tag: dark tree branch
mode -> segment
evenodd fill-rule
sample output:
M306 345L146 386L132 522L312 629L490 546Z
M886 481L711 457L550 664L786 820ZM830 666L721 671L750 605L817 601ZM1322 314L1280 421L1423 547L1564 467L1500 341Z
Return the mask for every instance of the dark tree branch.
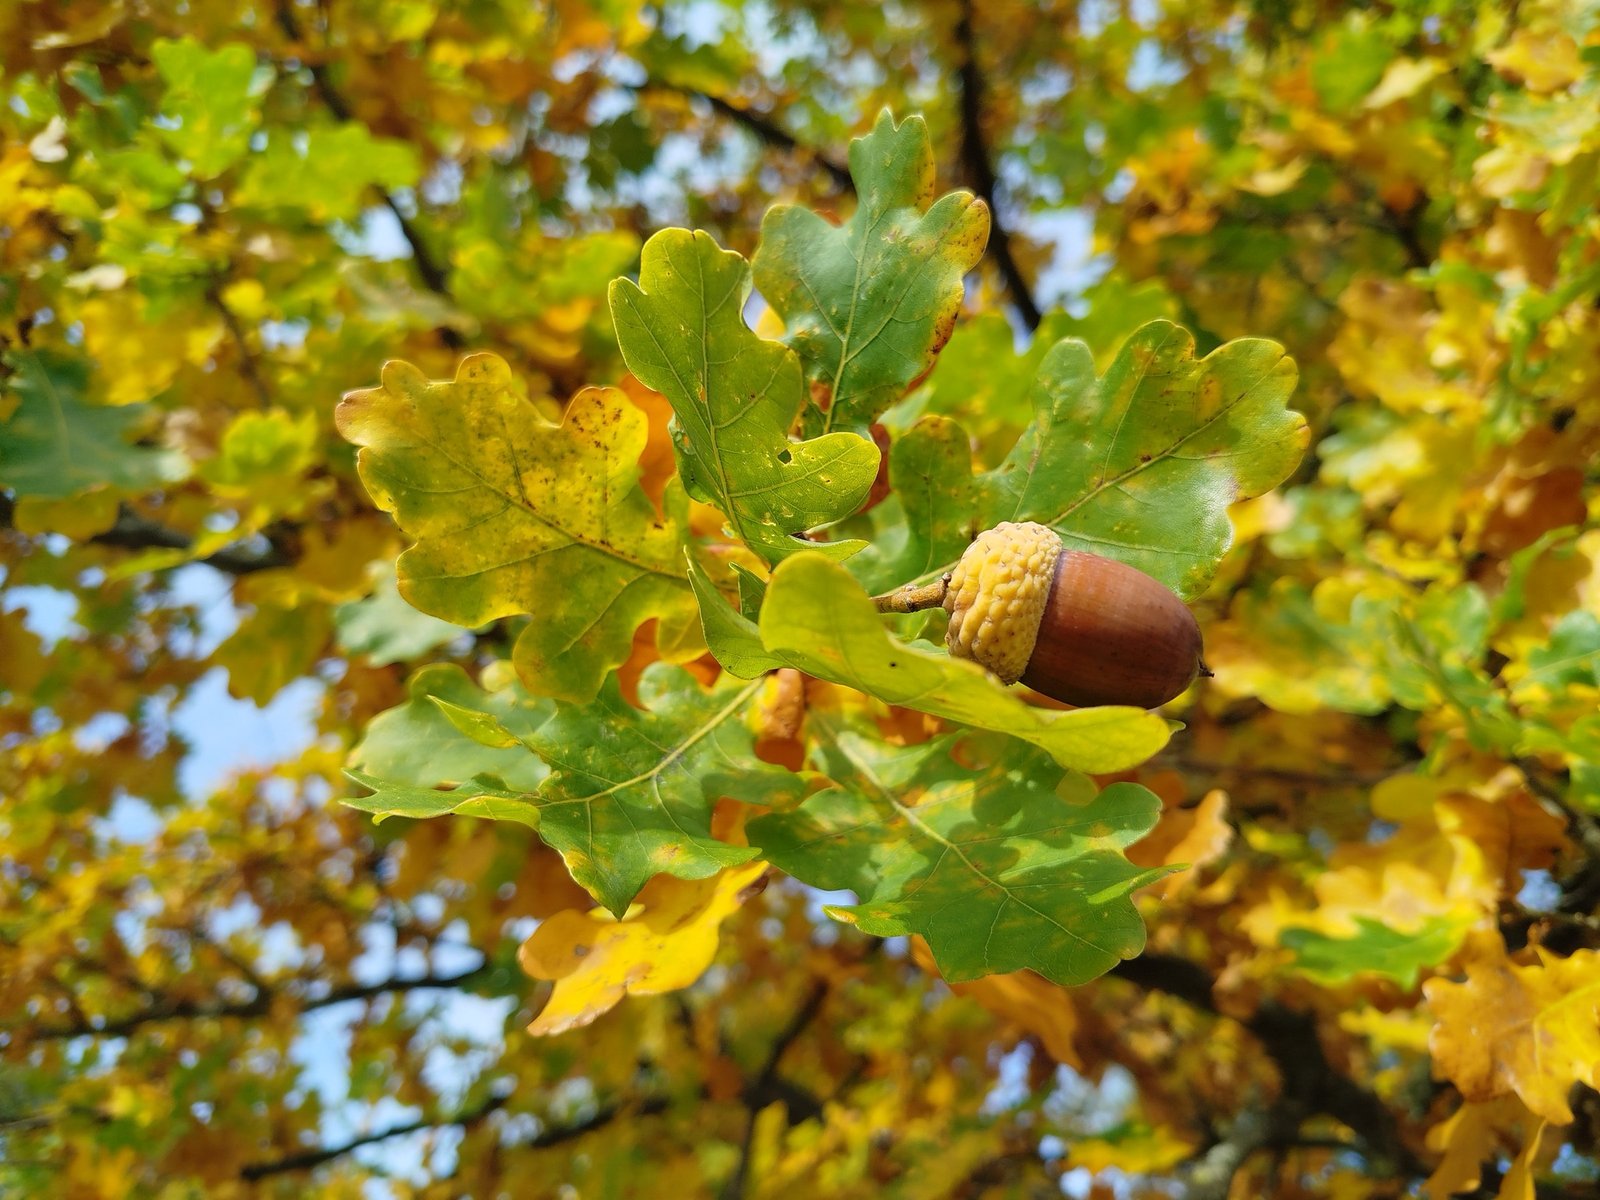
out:
M506 1105L510 1096L509 1091L504 1094L492 1095L475 1108L446 1119L416 1121L361 1136L339 1145L295 1153L276 1160L246 1165L240 1171L241 1178L252 1182L273 1175L313 1169L365 1146L424 1130L457 1126L470 1128Z
M978 195L988 205L991 221L990 249L1020 317L1030 331L1037 329L1041 319L1040 311L1013 255L1010 236L1002 220L997 201L997 182L981 130L983 80L977 61L977 48L973 25L973 0L961 0L960 13L955 32L955 41L963 56L960 71L961 156Z
M506 1105L511 1097L508 1093L502 1096L491 1096L475 1109L445 1120L421 1120L368 1134L337 1146L301 1152L273 1161L247 1165L240 1172L244 1179L254 1181L274 1175L314 1169L367 1145L425 1130L458 1126L469 1129ZM620 1117L641 1117L655 1115L666 1110L668 1103L664 1097L650 1097L634 1105L618 1104L600 1109L590 1117L571 1125L549 1128L521 1146L530 1149L551 1148L577 1139L606 1125Z
M157 1004L119 1019L98 1024L84 1022L24 1032L31 1040L60 1040L86 1036L113 1037L126 1035L147 1024L179 1019L251 1019L272 1014L275 1000L283 994L282 989L261 989L251 1000L238 1002L175 1000ZM390 979L371 984L346 983L331 989L323 996L301 999L294 1010L302 1014L349 1001L372 999L388 993L457 988L487 974L491 968L486 964L452 975L431 975L408 979Z
M817 148L802 142L769 116L734 104L720 96L696 89L684 87L658 79L650 79L643 89L670 92L705 102L718 115L743 127L769 147L806 158L827 174L841 192L854 192L854 183L847 167L830 158Z
M828 994L827 981L816 980L802 1003L773 1043L757 1075L748 1083L743 1095L748 1114L738 1162L722 1191L723 1200L738 1200L743 1196L747 1178L756 1120L760 1111L775 1100L791 1103L776 1074L784 1053L803 1033L820 1012Z
M112 528L89 539L93 543L131 550L162 549L189 550L194 542L190 536L144 517L123 505ZM290 565L295 557L281 539L267 536L265 548L256 548L245 542L228 546L198 561L229 574L243 575Z
M401 209L392 193L378 188L382 201L395 217L403 236L409 245L418 275L427 289L446 299L453 299L446 270L427 243L416 224ZM323 104L338 121L347 122L353 120L353 109L333 82L325 64L307 55L305 62L312 78L313 87ZM275 10L277 24L287 39L297 45L304 45L302 31L293 11L293 0L278 0ZM466 343L459 332L447 326L440 326L437 332L442 341L452 349L460 349Z
M1233 1173L1260 1148L1298 1142L1298 1129L1306 1119L1325 1113L1355 1133L1375 1175L1399 1173L1411 1178L1427 1174L1427 1170L1402 1142L1392 1113L1380 1098L1336 1070L1324 1054L1313 1015L1291 1010L1269 1001L1242 1023L1271 1058L1282 1081L1282 1097L1270 1108L1245 1109L1227 1134L1206 1151L1191 1170L1192 1197L1225 1196ZM1112 973L1146 989L1166 993L1208 1012L1218 1012L1212 995L1213 981L1202 967L1177 955L1148 954L1119 964Z
M240 357L240 371L253 391L260 406L266 408L271 406L271 396L259 368L259 362L247 339L245 331L237 316L224 300L219 287L214 282L206 288L205 298L220 315Z
M119 510L116 521L111 528L88 539L92 543L130 550L168 549L187 551L193 546L193 539L188 535L138 514L124 505ZM197 561L229 574L242 575L287 566L294 562L296 556L284 535L289 532L288 528L266 536L264 546L242 541L226 547ZM0 491L0 531L14 529L15 499Z

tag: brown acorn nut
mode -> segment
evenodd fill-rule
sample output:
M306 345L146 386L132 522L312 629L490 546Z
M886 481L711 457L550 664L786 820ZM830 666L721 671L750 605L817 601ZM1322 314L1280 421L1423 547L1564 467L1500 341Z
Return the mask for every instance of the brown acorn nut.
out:
M904 608L941 604L952 616L945 640L952 654L974 660L1007 683L1019 681L1041 693L1074 706L1121 705L1155 708L1178 696L1203 672L1201 634L1194 616L1171 590L1139 570L1101 556L1065 549L1054 531L1040 524L1004 522L978 536L942 586L914 590L918 598Z

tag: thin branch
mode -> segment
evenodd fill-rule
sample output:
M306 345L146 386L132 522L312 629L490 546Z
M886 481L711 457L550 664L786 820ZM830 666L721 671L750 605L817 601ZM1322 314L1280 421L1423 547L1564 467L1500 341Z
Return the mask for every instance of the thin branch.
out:
M90 538L93 543L131 550L161 549L190 550L194 540L188 535L142 516L123 505L112 528ZM295 557L281 540L268 536L265 548L252 547L247 541L225 547L197 561L229 574L243 575L290 565ZM0 513L0 526L6 525L5 514Z
M474 1109L443 1120L421 1120L393 1127L358 1137L339 1145L300 1152L277 1160L245 1165L239 1173L246 1181L255 1181L273 1175L314 1169L365 1146L424 1130L458 1126L470 1128L507 1104L511 1093L490 1096Z
M771 1046L760 1070L743 1091L748 1114L738 1162L722 1191L723 1200L738 1200L743 1196L754 1142L755 1125L759 1112L775 1099L782 1098L772 1094L776 1089L778 1067L785 1052L803 1033L820 1012L828 993L828 983L824 980L816 980L805 998Z
M1245 778L1267 779L1316 787L1371 787L1394 774L1396 769L1361 771L1352 769L1319 771L1301 771L1292 769L1257 766L1245 763L1235 764L1192 759L1179 753L1165 752L1152 759L1152 765L1168 768L1188 774L1215 776L1225 774L1233 774Z
M217 284L213 282L206 288L205 299L220 314L227 332L234 343L240 358L240 371L254 393L260 406L265 409L271 406L271 396L259 367L259 362L247 339L245 331L238 317L226 303Z
M1030 331L1037 329L1041 319L1041 313L1013 255L1010 236L1002 220L997 201L997 182L983 137L981 121L983 82L977 59L972 0L961 0L960 13L955 33L955 41L963 56L960 71L961 154L963 163L972 178L975 190L989 208L991 223L990 247L1019 316Z
M705 102L717 114L745 128L767 146L808 159L829 176L836 187L843 192L854 192L854 184L848 167L830 158L817 148L801 141L769 116L734 104L718 95L653 78L644 85L643 90L670 92Z
M378 187L380 198L396 219L402 234L409 245L418 275L427 289L446 299L452 298L446 270L427 243L416 224L403 212L392 193ZM333 82L325 64L308 56L304 60L312 78L313 87L323 104L338 121L348 122L354 118L352 107ZM304 44L302 31L293 13L293 0L278 0L275 10L277 24L287 39L298 46ZM466 343L459 332L447 326L440 326L436 333L450 349L460 349Z
M1184 1174L1187 1185L1185 1193L1187 1200L1226 1200L1232 1188L1234 1177L1250 1157L1273 1142L1279 1126L1294 1118L1265 1108L1249 1107L1237 1116L1224 1136L1217 1140L1189 1164Z
M85 1022L24 1033L33 1040L62 1040L84 1036L113 1037L124 1036L147 1024L180 1019L250 1019L270 1015L283 989L260 990L249 1002L203 1002L176 1000L153 1006L116 1020L96 1024ZM466 971L446 976L429 975L411 979L393 978L370 984L347 983L331 989L323 996L302 1000L294 1010L302 1014L350 1001L371 999L387 993L423 990L445 990L462 986L488 973L490 966L486 963Z

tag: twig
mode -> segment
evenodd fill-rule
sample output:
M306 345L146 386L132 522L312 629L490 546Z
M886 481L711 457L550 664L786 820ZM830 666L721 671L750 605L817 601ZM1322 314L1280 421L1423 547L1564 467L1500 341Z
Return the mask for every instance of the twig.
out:
M158 549L189 550L194 542L190 536L144 517L123 505L112 528L90 538L90 542L130 550ZM243 575L290 565L295 557L284 543L269 536L265 549L254 549L245 541L225 547L197 561L229 574ZM9 523L0 512L0 528Z
M248 342L242 325L237 316L226 303L217 284L213 282L206 287L205 298L220 315L227 331L234 342L240 358L240 371L256 396L261 408L271 407L271 395L260 372L258 359Z
M951 576L946 575L931 583L921 585L907 584L893 591L874 597L874 601L880 613L911 613L943 606Z
M982 133L982 76L978 66L972 0L962 0L954 40L963 55L960 71L961 86L960 105L962 132L961 148L962 160L972 178L975 190L988 206L991 220L990 248L1020 317L1030 331L1037 329L1041 319L1041 313L1013 255L1010 236L1002 220L996 197L997 183Z
M392 193L377 188L383 203L395 217L403 236L409 245L418 275L427 289L448 300L453 298L445 268L428 245L417 226L401 209ZM347 122L353 120L353 109L332 81L325 64L307 57L306 65L311 75L313 87L324 105L338 121ZM277 24L287 39L298 45L303 43L302 32L292 10L292 0L278 0L275 10ZM450 349L460 349L466 344L459 331L447 326L439 326L436 333Z
M510 1096L508 1092L502 1095L492 1095L472 1110L441 1120L422 1120L396 1126L358 1137L339 1145L295 1153L276 1160L245 1165L240 1171L240 1176L247 1181L255 1181L274 1175L314 1169L365 1146L424 1130L457 1126L470 1128L507 1104ZM572 1127L574 1131L561 1130L570 1136L578 1136L577 1127ZM604 1114L607 1121L616 1114L613 1110Z
M264 989L247 1001L222 1003L173 1000L152 1006L119 1019L98 1024L82 1021L72 1025L22 1031L24 1036L34 1040L62 1040L85 1036L121 1037L146 1024L178 1019L248 1019L272 1015L280 989ZM488 973L491 967L486 963L470 970L447 976L428 975L412 979L394 978L371 984L346 983L317 998L301 1000L293 1011L303 1014L349 1001L371 999L387 993L422 990L445 990L459 987Z
M805 999L773 1043L760 1070L744 1091L744 1101L749 1112L738 1161L722 1192L723 1200L739 1200L744 1194L757 1117L762 1109L776 1097L771 1095L779 1064L785 1052L801 1035L820 1012L828 992L828 983L817 979Z
M817 148L801 141L767 115L734 104L720 96L697 89L682 86L653 77L640 89L670 92L705 102L717 114L745 128L768 146L807 158L830 177L835 186L844 192L854 192L854 182L847 167L829 157Z

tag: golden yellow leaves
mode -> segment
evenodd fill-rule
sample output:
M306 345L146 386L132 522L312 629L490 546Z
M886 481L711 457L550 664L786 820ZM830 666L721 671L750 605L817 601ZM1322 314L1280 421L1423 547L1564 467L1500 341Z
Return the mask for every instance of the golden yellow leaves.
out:
M1575 1083L1600 1084L1600 951L1580 950L1564 960L1538 948L1534 963L1524 966L1510 962L1498 934L1475 938L1469 945L1465 982L1430 980L1423 990L1438 1021L1430 1041L1436 1072L1453 1082L1469 1101L1484 1101L1515 1093L1539 1118L1562 1125L1574 1119L1567 1096Z
M629 995L653 995L688 987L709 967L717 950L719 925L757 891L767 864L758 862L724 871L710 879L688 881L661 874L647 884L628 913L619 921L602 909L562 911L547 919L520 949L518 962L530 976L555 981L555 991L528 1031L535 1035L557 1034L589 1024Z

